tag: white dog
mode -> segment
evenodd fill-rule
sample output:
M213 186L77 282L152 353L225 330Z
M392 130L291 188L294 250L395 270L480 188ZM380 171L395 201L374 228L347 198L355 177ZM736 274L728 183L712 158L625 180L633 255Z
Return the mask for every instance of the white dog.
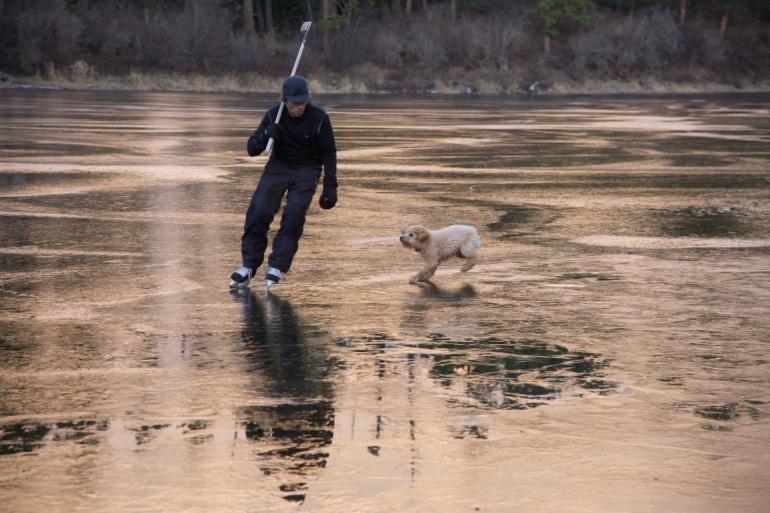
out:
M424 268L409 280L412 284L422 281L427 281L435 272L439 264L452 257L468 259L461 269L462 273L470 270L477 262L476 254L481 244L476 228L466 225L452 225L439 230L429 230L420 225L413 225L401 231L400 242L405 246L413 249L418 252L424 261Z

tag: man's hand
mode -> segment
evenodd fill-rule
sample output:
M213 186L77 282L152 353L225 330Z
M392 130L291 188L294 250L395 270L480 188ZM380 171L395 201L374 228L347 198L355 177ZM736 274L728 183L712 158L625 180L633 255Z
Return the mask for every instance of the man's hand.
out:
M279 125L274 123L269 125L265 129L265 133L268 138L272 138L275 142L279 141L281 134L281 129Z
M335 187L329 186L324 186L322 193L319 199L319 204L322 209L331 209L336 205L337 201L337 192Z

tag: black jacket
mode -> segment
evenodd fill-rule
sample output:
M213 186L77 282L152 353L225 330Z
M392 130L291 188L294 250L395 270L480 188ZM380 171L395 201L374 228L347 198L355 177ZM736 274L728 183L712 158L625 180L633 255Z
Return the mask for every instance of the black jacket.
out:
M324 110L309 102L301 118L292 118L285 107L279 124L281 131L280 139L274 143L270 160L276 159L279 163L292 168L323 166L324 172L323 187L337 187L336 166L336 148L332 126L328 116ZM255 156L265 151L269 138L264 130L276 119L280 103L266 112L259 126L248 140L247 151L250 156Z

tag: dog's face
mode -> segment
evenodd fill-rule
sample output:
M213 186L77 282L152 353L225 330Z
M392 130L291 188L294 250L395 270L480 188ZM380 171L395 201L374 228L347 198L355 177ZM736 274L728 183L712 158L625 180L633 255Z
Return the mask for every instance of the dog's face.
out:
M399 239L403 246L414 249L418 251L422 250L425 246L430 237L428 230L420 225L413 225L401 231L401 235Z

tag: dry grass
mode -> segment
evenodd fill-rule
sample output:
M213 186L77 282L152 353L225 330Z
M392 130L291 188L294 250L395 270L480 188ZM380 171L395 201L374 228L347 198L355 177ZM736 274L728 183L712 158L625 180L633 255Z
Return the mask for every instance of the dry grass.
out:
M695 93L723 93L746 92L770 92L770 80L749 84L742 84L739 88L735 85L716 82L700 82L690 83L670 82L652 79L640 81L600 80L586 80L579 82L568 83L568 82L555 84L550 92L554 94L636 94Z
M206 75L191 73L151 73L134 71L126 75L110 75L97 72L80 60L61 73L50 67L46 74L1 81L0 87L26 87L78 89L177 91L260 93L274 93L279 90L282 78L252 73L230 73L222 75ZM475 95L522 95L520 84L526 81L509 75L502 77L493 70L482 70L469 76L463 75L462 70L450 70L442 76L426 78L418 76L404 77L401 83L395 81L383 70L368 66L361 66L346 74L318 70L310 77L311 89L316 93L360 94L394 92L448 94L466 94L469 86ZM552 85L547 94L692 93L743 92L770 92L770 80L737 85L710 81L688 82L671 82L651 79L640 81L602 80L590 79L572 82L565 76L555 74L550 77Z
M79 74L50 72L45 74L21 78L6 86L28 86L46 88L81 89L121 90L186 91L211 92L274 92L280 89L281 78L264 76L254 73L227 74L219 76L190 73L153 73L133 71L126 75L113 75L97 73L83 73Z

